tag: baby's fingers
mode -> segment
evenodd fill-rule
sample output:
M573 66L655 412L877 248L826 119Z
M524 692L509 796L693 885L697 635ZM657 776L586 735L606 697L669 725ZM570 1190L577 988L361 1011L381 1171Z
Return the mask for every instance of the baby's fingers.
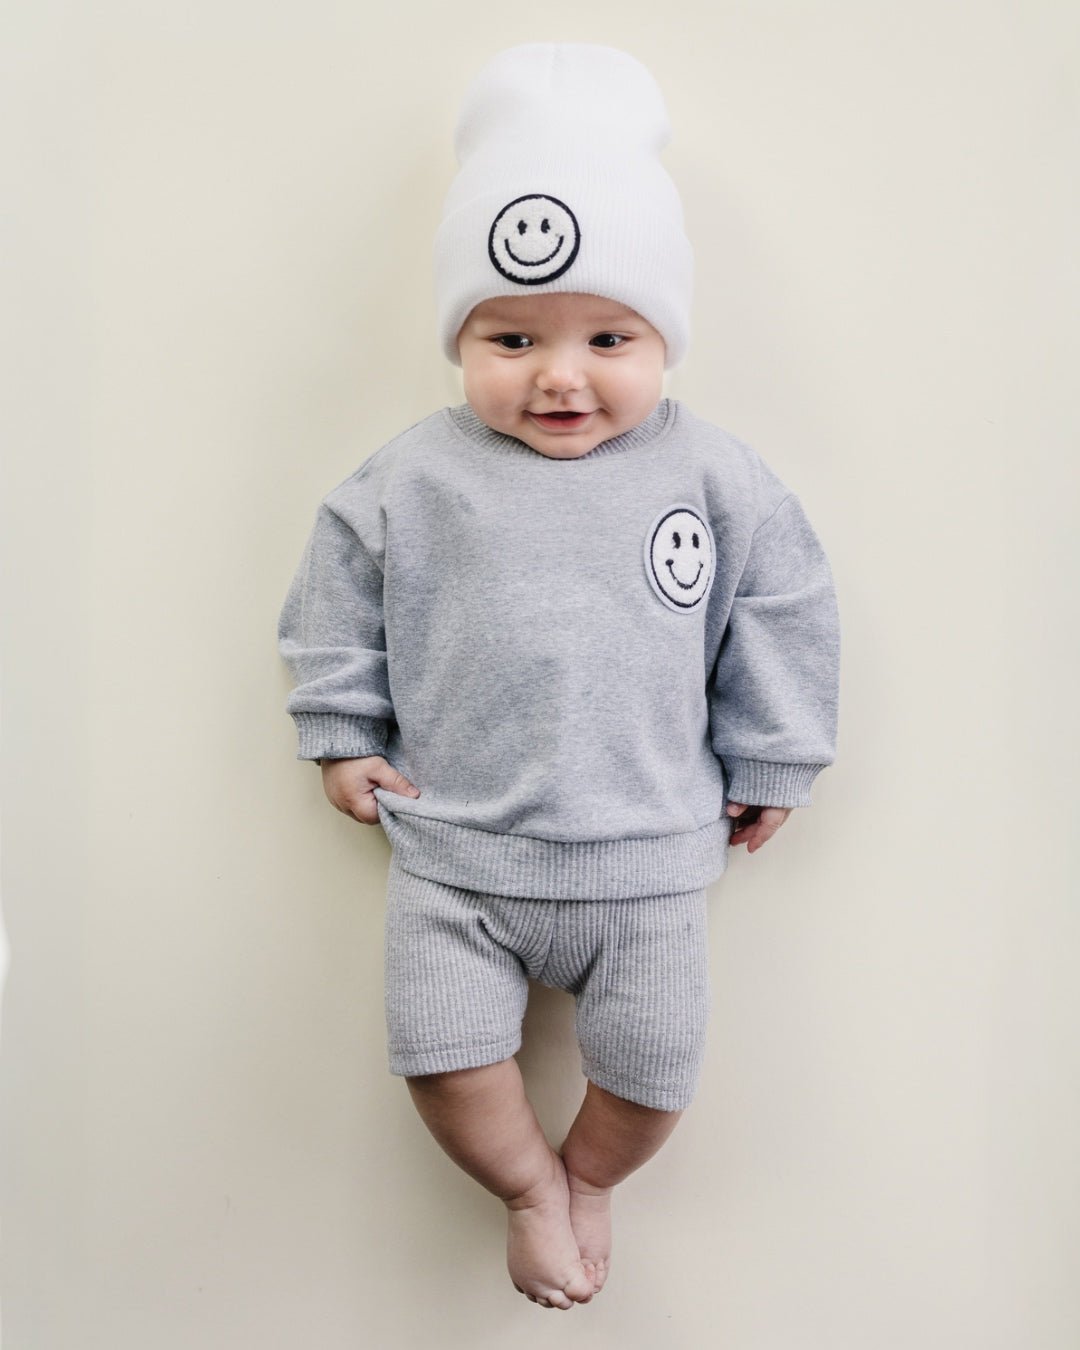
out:
M334 785L327 793L329 800L336 810L363 823L370 824L378 823L377 803L371 790L363 781L358 783Z
M748 853L752 853L767 843L787 819L793 808L744 806L734 803L735 809L729 804L729 814L736 817L734 829L729 840L731 846L746 844Z
M420 795L419 789L414 786L404 775L383 759L375 763L368 771L368 777L373 784L401 795L416 797Z
M407 778L382 758L371 761L365 766L366 790L360 791L355 788L345 797L342 809L362 823L373 825L379 823L378 803L373 790L376 786L403 796L418 797L420 792Z
M344 813L350 815L359 822L371 825L379 824L379 818L377 804L373 792L352 794L339 808Z

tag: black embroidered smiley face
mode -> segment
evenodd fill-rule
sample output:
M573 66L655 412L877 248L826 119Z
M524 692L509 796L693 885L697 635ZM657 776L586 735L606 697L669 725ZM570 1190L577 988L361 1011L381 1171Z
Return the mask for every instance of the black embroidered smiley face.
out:
M493 222L488 238L488 250L491 261L502 275L519 284L532 285L550 281L565 273L576 258L580 244L580 232L576 218L570 208L556 198L541 194L530 194L516 199L503 208Z
M645 545L645 567L652 589L669 609L684 613L695 610L704 602L711 588L715 567L715 548L712 532L706 521L694 508L684 505L675 505L665 509L650 528Z

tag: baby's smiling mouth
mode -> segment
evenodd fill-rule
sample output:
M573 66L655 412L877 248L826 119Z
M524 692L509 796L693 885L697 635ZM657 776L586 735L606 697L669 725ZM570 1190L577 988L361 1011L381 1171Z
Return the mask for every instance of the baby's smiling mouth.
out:
M511 250L507 239L503 240L504 246L509 256L517 265L525 267L539 267L551 261L561 249L566 235L562 235L559 239L555 249L546 257L533 262L519 258Z
M683 590L689 590L696 586L698 580L703 569L704 564L699 560L698 571L694 579L691 583L685 583L681 582L675 573L673 559L667 559L666 564L675 583Z
M567 410L559 410L543 413L535 413L526 409L526 414L534 423L553 432L556 427L563 427L570 431L581 430L592 413L583 411Z

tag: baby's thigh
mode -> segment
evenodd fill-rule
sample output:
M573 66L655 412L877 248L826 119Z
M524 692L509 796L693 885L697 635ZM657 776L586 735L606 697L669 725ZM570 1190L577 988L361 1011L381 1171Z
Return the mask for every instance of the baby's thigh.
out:
M706 893L703 889L671 895L598 903L603 909L591 917L600 929L593 964L577 996L577 1028L585 1076L614 1094L661 1110L682 1110L693 1099L703 1060L711 999L709 975Z
M522 1020L527 1000L527 980L520 960L501 937L495 899L404 872L392 858L388 880L384 949L384 983L388 1049L391 1072L405 1077L479 1067L511 1057L520 1048Z

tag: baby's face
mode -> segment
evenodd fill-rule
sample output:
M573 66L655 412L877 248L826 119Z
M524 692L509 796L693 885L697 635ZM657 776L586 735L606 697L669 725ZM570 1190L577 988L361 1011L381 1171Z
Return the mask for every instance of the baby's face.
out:
M661 396L666 347L660 334L638 313L611 300L584 294L548 294L488 299L473 309L458 335L466 399L479 418L493 428L517 438L548 458L567 459L583 457L602 442L639 425L655 408Z

